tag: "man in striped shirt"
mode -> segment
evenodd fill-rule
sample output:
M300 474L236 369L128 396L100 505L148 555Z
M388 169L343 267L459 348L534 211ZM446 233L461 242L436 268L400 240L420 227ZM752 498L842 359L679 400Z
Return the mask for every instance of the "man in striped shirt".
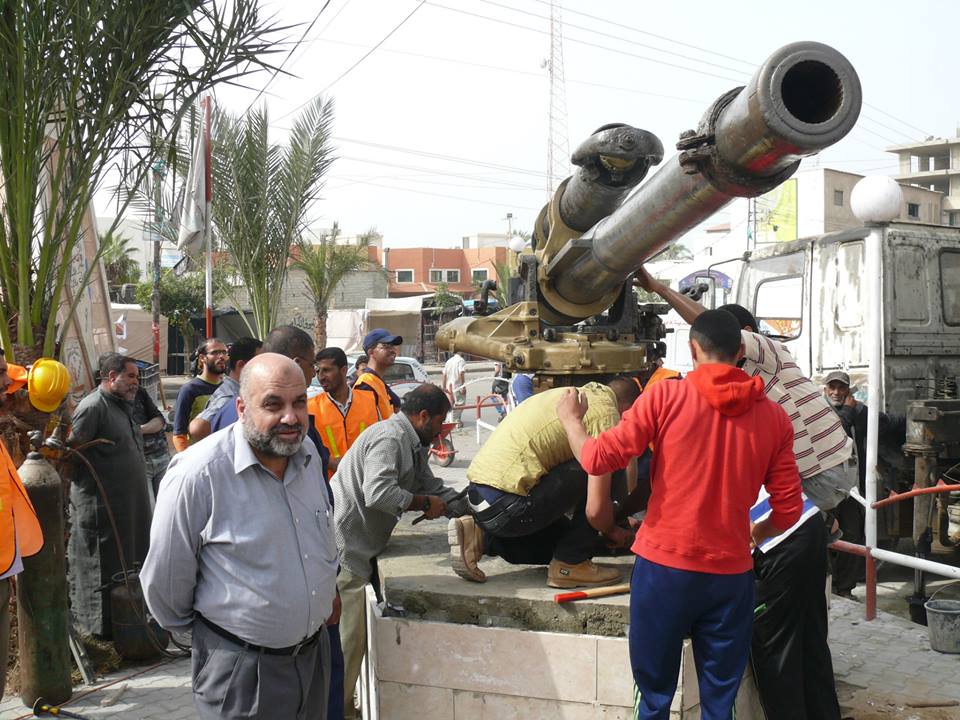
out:
M840 720L827 635L827 611L824 591L827 571L827 531L820 512L806 512L812 504L822 511L834 509L856 483L853 444L821 390L805 377L788 349L781 342L755 332L757 322L753 315L739 304L720 307L737 317L742 329L743 352L742 367L747 374L763 378L766 396L784 408L794 428L794 451L804 493L805 511L798 523L778 537L776 545L755 549L756 603L752 649L753 669L766 716L780 720L805 719ZM637 285L662 297L690 324L706 309L697 302L665 286L642 269L637 273ZM762 497L754 508L761 513Z

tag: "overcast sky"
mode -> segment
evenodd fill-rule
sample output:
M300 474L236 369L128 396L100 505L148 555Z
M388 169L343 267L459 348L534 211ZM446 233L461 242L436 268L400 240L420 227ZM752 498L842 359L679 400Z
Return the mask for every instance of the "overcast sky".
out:
M320 92L334 99L336 156L314 219L327 226L336 219L345 233L353 235L375 225L391 246L455 246L465 234L507 231L506 213L513 213L515 226L528 231L545 199L550 82L543 63L550 53L548 0L331 0L322 13L323 0L264 0L264 9L283 23L304 23L289 34L295 41L315 18L316 22L284 67L293 77L255 75L247 80L253 90L219 89L217 104L241 113L263 87L276 139L281 142L298 107ZM894 173L897 159L883 150L890 145L924 139L929 135L953 137L960 118L954 84L960 4L946 1L878 2L671 2L562 0L568 140L571 150L600 125L620 121L655 132L671 156L679 132L695 126L706 107L720 94L744 82L773 50L792 41L814 40L830 44L848 57L860 75L865 103L857 126L845 140L804 165L820 164L854 172Z

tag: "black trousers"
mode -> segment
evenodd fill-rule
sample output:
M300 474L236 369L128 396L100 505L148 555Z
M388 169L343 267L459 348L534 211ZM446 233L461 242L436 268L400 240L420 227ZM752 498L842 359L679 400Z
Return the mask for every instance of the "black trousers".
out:
M865 508L853 498L847 498L840 502L836 509L836 516L842 535L842 540L857 544L863 544L865 540ZM865 570L865 562L862 557L848 553L836 552L833 559L833 586L835 591L850 591L862 580Z
M602 538L587 520L585 513L587 493L587 475L576 461L569 461L554 468L543 477L527 496L510 496L507 512L512 516L508 522L493 530L485 524L483 514L476 515L477 522L485 531L485 554L498 556L512 564L547 565L555 558L565 563L578 564L604 552L605 546ZM572 516L568 518L566 514L572 511Z
M768 553L754 552L755 591L756 601L752 642L752 663L763 706L768 720L840 720L840 714L827 635L828 624L825 591L827 568L827 531L821 516L815 515Z

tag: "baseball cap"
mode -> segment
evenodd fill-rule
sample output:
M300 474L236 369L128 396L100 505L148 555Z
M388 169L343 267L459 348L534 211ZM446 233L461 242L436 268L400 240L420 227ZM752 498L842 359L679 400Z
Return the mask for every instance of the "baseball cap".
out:
M6 391L8 394L12 394L27 384L28 376L28 371L26 367L17 364L7 363L7 370L8 376L12 382L8 387Z
M364 352L380 343L391 345L400 345L403 341L401 336L392 335L388 330L381 328L372 329L364 338L363 343Z
M850 379L848 373L841 371L831 371L826 377L823 384L828 384L833 381L838 381L848 386L850 385Z

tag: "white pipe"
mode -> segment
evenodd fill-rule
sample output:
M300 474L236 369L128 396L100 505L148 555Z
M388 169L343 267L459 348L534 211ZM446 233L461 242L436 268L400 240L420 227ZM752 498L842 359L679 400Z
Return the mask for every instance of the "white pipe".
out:
M876 548L871 548L871 554L875 559L941 576L960 579L960 568L941 563Z
M869 507L865 498L862 497L856 487L854 487L849 491L849 496L862 506L865 508Z
M866 457L860 460L866 463L865 488L866 492L865 543L868 548L877 547L877 511L872 506L876 502L878 485L877 468L879 418L880 407L883 400L882 383L882 366L883 348L882 325L883 321L881 259L882 243L886 227L875 226L871 229L866 241L866 272L868 283L868 322L867 335L869 343L868 402Z

